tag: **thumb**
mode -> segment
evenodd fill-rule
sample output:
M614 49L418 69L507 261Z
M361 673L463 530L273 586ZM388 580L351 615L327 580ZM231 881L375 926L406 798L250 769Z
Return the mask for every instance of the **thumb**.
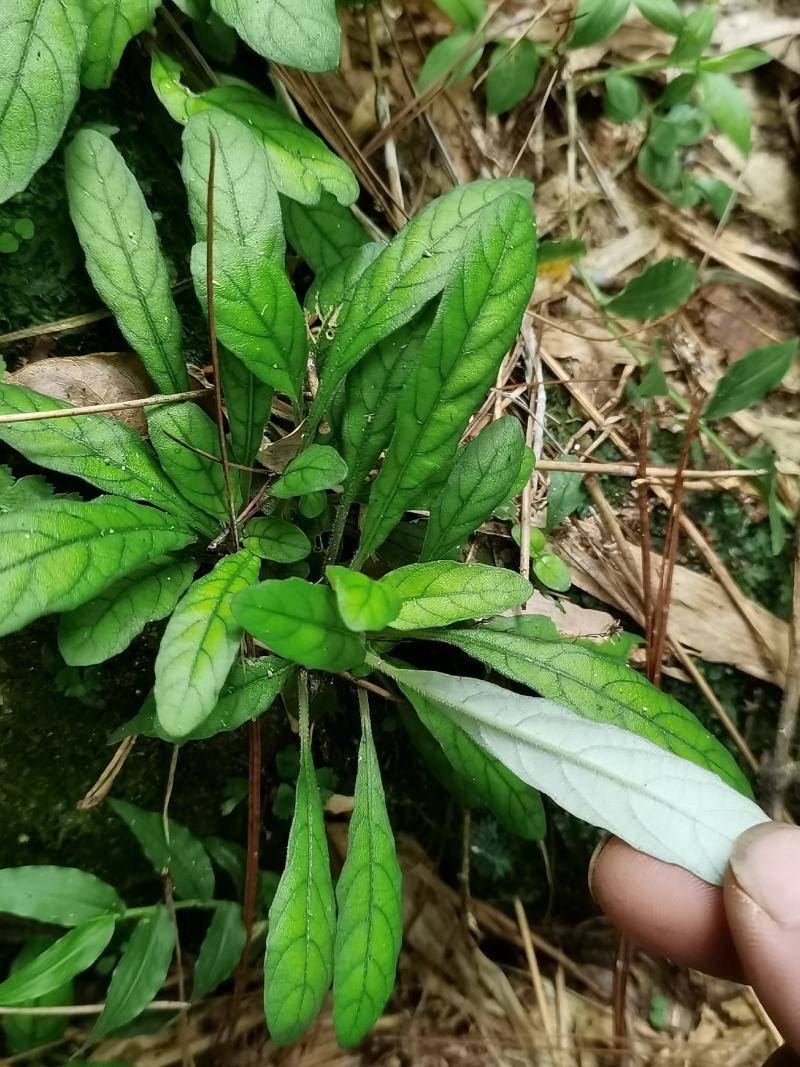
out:
M724 901L727 920L746 975L775 1024L789 1043L800 1052L800 828L778 823L768 822L752 828L739 837L734 845L724 883Z

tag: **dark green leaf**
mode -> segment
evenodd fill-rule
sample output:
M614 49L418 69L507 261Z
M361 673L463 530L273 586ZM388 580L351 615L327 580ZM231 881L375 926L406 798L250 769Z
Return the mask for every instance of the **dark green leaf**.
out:
M281 202L285 232L288 241L316 274L325 272L370 240L369 235L350 209L341 205L330 193L323 192L318 204L308 205L283 197Z
M703 6L689 13L685 18L680 32L669 58L675 66L692 63L698 60L710 43L715 21L715 12L711 6Z
M79 94L79 73L87 35L81 0L7 0L0 11L0 38L3 42L3 53L0 65L0 142L6 147L0 158L0 204L27 186L31 178L50 157L57 146Z
M353 812L349 826L347 856L336 889L338 912L334 952L333 993L333 1023L338 1042L345 1048L354 1046L364 1037L381 1013L393 989L402 936L401 871L397 860L364 691L359 693L362 710L362 735L359 748Z
M742 154L748 155L751 145L751 120L749 106L742 91L728 74L703 71L700 76L700 82L703 94L703 106L716 126Z
M59 500L57 508L45 506L34 511L0 514L0 605L4 613L0 621L0 636L13 632L45 614L74 609L102 592L121 577L140 567L146 560L160 557L193 541L193 535L165 514L119 498L103 497L89 503Z
M119 63L123 52L130 39L151 26L160 0L82 0L88 25L87 42L82 61L81 74L82 84L90 89L107 88Z
M59 649L66 663L72 666L83 666L101 663L123 651L142 631L147 624L168 617L190 583L197 564L191 560L170 560L166 558L148 564L112 585L101 595L78 608L61 616L58 632Z
M535 640L509 632L500 632L484 626L476 629L443 630L425 636L453 645L507 677L576 712L585 718L614 725L643 737L655 744L710 770L738 790L749 795L749 785L727 749L706 730L690 712L670 696L656 689L630 667L577 645Z
M248 370L243 363L220 345L219 357L221 382L229 428L230 459L246 466L251 466L262 443L265 428L270 418L273 393L272 388L261 381ZM247 496L252 477L251 473L239 470L239 480L243 496Z
M328 566L326 570L326 576L335 593L339 615L347 627L355 632L380 630L391 624L398 615L401 607L401 598L388 584L375 581L357 571L339 566Z
M443 626L454 622L491 615L519 606L528 600L532 592L531 584L512 571L481 564L464 564L453 561L438 561L409 565L390 572L382 578L380 584L390 586L402 599L400 614L392 623L393 629L404 630L420 629L431 626Z
M264 972L264 1004L267 1025L275 1044L286 1045L299 1037L319 1012L332 980L335 927L335 904L321 802L311 754L306 715L301 714L301 764L297 783L294 815L289 836L285 868L270 909Z
M566 42L566 47L570 49L583 48L600 42L611 36L623 22L631 0L579 0L573 21L573 29Z
M373 241L362 245L356 250L340 260L315 280L305 297L304 305L307 311L320 319L326 334L335 334L336 324L341 307L367 268L386 247L385 242Z
M328 489L344 481L347 474L347 465L334 448L324 445L312 444L307 447L287 465L282 475L271 487L270 494L279 499L288 499Z
M306 369L307 347L305 324L301 308L282 268L260 250L215 241L213 252L215 323L218 340L260 380L293 399L298 399ZM197 294L202 306L206 309L206 244L197 244L192 250L191 267Z
M311 544L305 533L294 524L274 516L252 518L244 528L244 544L247 549L263 559L283 563L296 562L308 556L311 550Z
M554 471L549 475L547 494L547 513L546 529L549 533L583 505L586 496L584 488L582 475L578 472L562 472Z
M695 185L701 192L703 197L709 204L714 215L717 220L722 219L728 210L730 201L733 196L733 190L725 181L700 177L693 180Z
M460 80L472 71L481 59L484 45L479 41L475 44L472 30L457 30L451 35L438 41L429 51L417 77L416 86L417 93L422 93L432 84L447 75L444 84L451 85Z
M165 869L169 871L177 895L184 899L209 900L214 894L214 875L210 860L202 843L186 828L173 820L169 819L169 842L165 839L163 819L161 812L150 812L125 801L112 799L107 802L135 836L156 874L160 877Z
M421 722L437 741L459 777L468 781L476 796L505 828L516 835L529 840L542 840L546 830L545 815L541 798L537 790L523 782L494 757L486 752L456 724L446 717L424 695L400 682L400 687L414 708ZM401 671L403 676L411 675L411 671Z
M565 592L570 588L571 580L568 566L557 556L550 552L542 552L532 560L533 571L537 579L549 589L559 592Z
M340 31L336 11L335 0L212 0L213 9L223 22L234 28L240 37L258 54L274 62L312 72L322 72L334 70L339 63Z
M534 44L526 37L517 42L505 41L498 43L493 50L489 60L489 68L486 83L487 110L494 114L503 114L511 110L528 97L535 85L540 65L539 55Z
M696 277L696 268L688 261L676 258L665 258L649 266L626 285L622 291L605 304L606 311L619 318L643 321L656 318L678 307L688 299L693 290Z
M111 915L97 917L75 927L56 941L48 948L0 984L0 1005L4 1006L25 1004L63 986L69 980L92 965L108 944L114 931L116 919Z
M486 7L485 0L434 0L438 8L442 11L456 24L467 29L474 28L478 25L486 13Z
M2 1017L2 1025L8 1050L16 1056L60 1039L69 1025L69 1014L48 1016L8 1015ZM30 937L11 965L10 975L14 974L38 956L55 941L55 937L48 934L37 934ZM73 981L68 981L41 997L36 998L24 1006L41 1008L70 1005L74 1003Z
M526 460L526 482L532 466L532 453L526 448L524 436L519 420L512 416L504 416L490 424L469 442L457 458L443 488L437 495L432 505L420 561L446 559L468 539L492 514L495 508L510 497L515 489L522 462Z
M84 480L105 492L152 504L175 515L212 537L216 526L196 509L187 503L159 466L151 450L134 430L116 419L99 415L82 415L0 425L0 439L34 463ZM28 413L68 409L69 404L21 386L0 382L0 414Z
M669 395L669 387L666 378L658 360L654 358L646 364L646 368L636 392L638 398L646 398Z
M199 952L194 971L192 991L192 999L198 1001L207 995L232 974L238 963L245 945L246 933L242 917L242 910L239 904L231 902L221 902L217 906Z
M286 251L278 194L265 153L248 128L233 116L212 109L192 115L183 133L182 175L188 193L189 211L197 242L207 241L207 196L210 159L210 141L213 135L215 147L213 239L255 249L281 265Z
M100 296L112 311L123 334L138 354L159 390L168 393L188 390L188 379L181 349L181 326L170 289L167 266L160 247L153 220L138 184L110 139L96 130L83 128L66 149L66 185L71 217L86 258L87 270Z
M637 81L631 76L619 74L611 74L605 79L603 105L605 113L613 122L626 123L633 121L641 112L643 102Z
M182 738L201 726L214 710L240 645L242 633L232 613L232 598L258 581L259 559L244 549L220 560L209 574L194 582L176 608L166 628L155 663L155 698L159 722L165 732L174 738Z
M313 520L321 516L328 506L328 495L323 491L318 491L301 496L298 500L298 510L303 517Z
M39 922L67 926L77 926L101 915L118 915L124 911L125 905L114 888L90 873L75 868L43 866L24 866L0 870L0 913L31 919Z
M718 382L711 398L704 408L703 415L704 419L719 419L750 407L778 385L792 367L798 352L798 337L784 342L753 350L730 366Z
M584 242L578 239L565 239L563 240L543 240L538 243L537 260L539 266L549 263L580 258L586 254L586 248Z
M238 595L233 602L234 616L245 629L277 654L310 668L332 671L346 670L363 662L364 656L363 638L349 630L340 618L333 590L307 582L299 578L290 578L283 580L269 580Z
M416 712L407 703L401 703L396 709L401 722L427 769L456 800L461 806L470 810L481 809L482 802L470 781L456 772L442 747L420 720Z
M172 958L175 942L175 930L169 910L164 905L156 905L153 916L140 919L131 935L111 978L103 1011L92 1029L90 1038L97 1039L135 1019L155 997L167 975Z
M682 32L685 20L682 12L675 0L634 0L634 4L644 18L653 25L674 36L678 36Z
M376 551L432 476L448 469L455 456L462 432L496 375L501 362L513 342L532 291L536 268L535 229L530 208L519 196L507 194L486 211L467 239L464 253L444 289L434 321L422 345L415 374L401 394L398 405L396 427L379 474L371 488L369 505L364 518L356 565Z
M742 73L762 66L772 61L773 57L768 53L756 48L744 47L721 56L701 59L700 66L701 70L723 73Z

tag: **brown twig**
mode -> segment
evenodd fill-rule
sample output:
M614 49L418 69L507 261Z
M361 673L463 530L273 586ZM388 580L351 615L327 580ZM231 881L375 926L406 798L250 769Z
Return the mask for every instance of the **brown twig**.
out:
M4 425L95 414L100 414L135 409L187 400L199 399L208 395L208 390L201 389L172 394L159 394L148 397L95 405L88 405L55 409L36 412L24 412L0 415L0 425Z
M87 811L99 805L105 799L121 770L137 739L137 735L133 735L124 739L117 748L109 762L93 785L76 805L77 811Z
M800 767L793 757L793 750L797 736L798 720L800 713L800 527L795 534L795 550L793 568L793 605L788 638L787 672L773 752L767 766L767 779L768 806L774 819L783 818L786 791L800 775Z
M386 689L366 679L358 678L354 676L348 671L336 672L337 676L349 682L358 688L375 694L390 702L400 704L404 702L401 699Z
M647 470L648 446L648 404L644 402L640 414L639 439L639 454L637 490L637 499L639 514L641 542L642 582L642 596L647 667L647 678L652 681L652 664L651 653L653 645L653 614L651 560L651 533L649 511L649 493L645 481Z

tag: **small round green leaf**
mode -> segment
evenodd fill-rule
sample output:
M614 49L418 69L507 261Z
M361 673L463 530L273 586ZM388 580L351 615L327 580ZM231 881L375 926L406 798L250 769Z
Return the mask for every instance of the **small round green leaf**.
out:
M511 110L524 100L533 91L540 65L539 56L535 46L529 39L523 38L517 42L504 41L497 44L491 54L486 84L486 98L488 111L493 114L503 114Z
M334 448L325 445L311 444L288 464L282 475L271 488L271 495L279 499L288 499L322 491L341 483L347 475L347 465Z
M568 567L557 555L545 551L532 560L532 566L534 573L540 582L548 588L558 592L566 592L570 587L571 581Z
M373 580L361 573L341 566L328 566L326 570L326 576L336 596L339 613L346 626L353 631L380 630L389 625L399 614L401 603L400 596L389 586Z
M311 544L305 533L298 527L292 523L274 516L256 518L249 521L244 530L244 545L251 552L263 559L283 563L293 563L305 558L311 552Z

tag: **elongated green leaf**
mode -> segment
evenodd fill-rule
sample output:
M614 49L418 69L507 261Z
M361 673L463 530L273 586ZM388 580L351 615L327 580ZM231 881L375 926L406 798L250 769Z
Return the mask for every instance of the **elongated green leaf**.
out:
M442 11L457 25L469 29L477 26L486 13L486 5L484 0L435 0L436 6Z
M157 97L173 119L183 124L187 123L191 114L203 109L203 105L197 103L198 98L181 84L181 66L169 56L154 48L151 55L151 85Z
M410 705L401 702L396 709L401 722L427 769L456 800L462 807L472 810L482 808L482 803L471 781L457 773L440 744L423 724L417 714Z
M305 533L294 524L274 516L254 518L247 523L244 532L244 545L253 553L263 559L284 563L293 563L305 558L311 552L311 544Z
M71 217L86 258L86 267L98 293L113 313L123 334L138 354L158 388L167 393L188 390L188 380L182 355L180 322L170 290L167 267L158 240L153 220L138 184L110 139L97 131L87 128L80 131L66 150L66 185Z
M309 420L308 435L314 431L344 376L375 344L409 321L424 305L441 291L462 247L467 233L482 211L510 191L529 202L532 192L530 183L509 179L501 181L478 181L460 186L431 203L406 225L363 275L339 317L334 339L326 351L324 370Z
M147 424L151 442L165 471L180 488L181 494L193 505L220 521L225 521L229 516L224 475L221 461L218 431L210 417L196 404L188 401L175 404L166 404L146 410ZM241 500L237 470L231 469L230 474L235 506L238 510Z
M245 660L234 665L221 692L218 702L209 717L187 735L177 738L165 731L159 722L154 697L151 693L136 716L117 730L110 738L111 743L117 743L126 737L137 734L169 741L203 740L224 732L233 731L268 710L295 670L295 665L275 656L265 656L255 660Z
M242 908L237 902L220 902L215 909L212 919L200 949L194 970L192 990L192 999L196 1001L207 995L232 974L240 958L245 945L246 933L242 917Z
M391 673L408 689L421 694L525 782L542 790L572 814L612 832L636 848L664 861L681 865L707 881L720 885L734 841L743 831L768 819L755 803L729 787L714 774L616 726L588 720L551 701L518 695L481 680L452 677L434 672L397 671L391 667Z
M0 156L0 204L26 187L35 172L50 158L60 139L79 93L79 75L82 56L86 42L86 27L81 3L76 0L8 0L0 10L0 39L3 43L0 52L0 142L5 147Z
M279 198L265 153L249 129L233 116L214 110L207 110L191 116L182 135L183 149L181 171L188 195L190 216L197 241L207 241L207 199L211 137L215 142L214 199L213 240L227 242L250 248L272 258L279 266L283 263L285 247Z
M635 6L647 21L668 33L676 36L680 34L684 25L684 16L680 8L674 0L634 0Z
M196 566L192 560L170 560L165 558L145 566L115 583L97 598L62 616L59 622L58 638L59 648L66 663L74 667L101 663L123 651L148 623L163 619L170 614L190 583Z
M489 60L489 69L486 81L486 98L488 112L495 114L503 114L511 110L524 100L532 91L535 85L540 65L539 55L534 44L527 37L519 41L502 41L496 45Z
M367 268L386 247L386 242L374 241L363 244L349 255L340 260L317 279L307 292L303 305L309 313L315 313L325 324L326 331L334 336L337 319L342 306Z
M740 73L755 69L772 61L773 57L768 53L756 48L743 47L726 54L715 57L704 58L700 60L700 69L708 71L726 73Z
M159 722L166 733L177 738L184 737L202 724L213 712L239 647L241 630L232 613L231 604L235 595L258 581L259 559L248 551L242 551L221 559L209 574L193 583L176 608L166 628L155 663L155 698Z
M422 345L415 373L399 398L395 431L379 474L371 488L369 505L364 519L356 564L362 562L378 548L431 477L447 470L455 456L461 435L471 416L485 394L517 332L532 290L535 274L535 231L530 207L517 195L506 195L487 210L468 237L466 250L446 285L433 324Z
M604 88L603 105L605 114L614 122L623 123L631 122L641 113L643 101L636 79L631 76L618 74L611 74L605 79Z
M521 424L512 416L504 416L489 425L474 438L459 455L442 490L438 493L432 505L421 557L421 562L445 559L488 519L496 508L510 497L516 485L524 458L532 467L532 455L526 447Z
M118 420L98 415L84 415L0 425L0 439L34 463L82 479L106 492L153 504L175 515L201 531L213 535L215 527L204 515L184 500L178 490L160 468L152 452L135 431ZM69 404L20 386L0 382L0 415L68 409Z
M278 191L285 196L305 204L318 204L323 190L331 194L345 207L357 199L359 191L358 183L348 165L332 152L319 137L291 118L273 101L249 86L238 84L208 90L197 99L200 105L218 108L240 119L260 142L267 154Z
M107 87L119 63L126 45L136 35L151 26L160 0L82 0L88 24L88 36L81 69L81 81L87 88L94 89Z
M728 74L705 70L700 73L700 82L703 93L703 106L716 126L733 144L742 154L748 155L751 145L751 119L749 106L743 92Z
M380 585L388 585L403 599L399 615L392 623L393 628L401 630L420 629L433 625L445 625L462 620L495 614L518 606L526 601L532 593L531 584L512 571L481 564L464 564L453 561L435 561L405 566L390 572L380 580Z
M125 801L111 799L107 802L135 836L156 874L160 876L163 870L169 870L176 894L183 899L209 900L214 894L214 875L210 860L201 842L186 828L173 820L169 819L169 843L165 838L162 812L150 812Z
M285 233L289 243L316 274L328 270L341 260L354 252L362 245L369 241L369 235L350 209L342 205L329 192L323 192L317 205L307 205L285 197L281 198L281 203Z
M166 906L157 905L153 917L142 918L137 924L112 975L103 1011L96 1021L90 1036L97 1039L135 1019L155 997L167 975L172 958L175 942L174 923Z
M24 866L0 870L0 913L7 914L63 926L76 926L102 915L122 914L125 906L114 888L90 873L75 868L43 866Z
M233 615L242 627L279 655L307 667L331 671L344 670L361 663L364 658L363 638L348 629L337 612L335 592L325 587L314 585L299 578L292 577L284 580L269 580L239 594L233 602Z
M489 753L456 722L442 715L436 703L401 680L400 687L412 705L420 721L440 746L458 779L469 783L473 796L491 812L502 826L516 835L529 840L542 840L546 831L546 817L539 793ZM403 671L403 675L413 672Z
M400 614L401 598L388 584L374 581L359 572L338 566L328 566L326 570L326 576L335 593L339 613L346 626L353 631L380 630L389 625Z
M691 12L685 17L679 34L669 58L673 61L674 65L685 64L691 64L700 59L710 42L713 32L715 21L715 12L711 6L702 6Z
M338 913L334 951L333 996L333 1021L338 1042L344 1047L352 1047L364 1037L381 1013L393 988L402 935L401 873L390 823L364 694L362 702L362 736L359 748L353 812L349 827L347 855L336 889Z
M247 859L247 853L243 847L224 839L211 837L205 839L205 844L214 864L229 876L239 897L243 898ZM279 875L273 871L260 870L258 874L258 889L257 900L259 907L266 911L274 898L275 890L279 881Z
M793 364L798 352L798 339L794 338L785 342L754 350L728 368L716 387L703 412L704 418L712 419L722 418L751 406L779 384Z
M583 479L579 471L573 472L552 472L549 477L547 496L547 513L546 528L548 532L558 527L561 523L581 506L585 499L585 491L583 485Z
M714 773L738 790L750 794L749 784L727 749L706 730L691 713L670 696L656 689L635 671L623 664L579 646L536 640L510 632L501 632L482 627L468 630L442 630L426 636L455 646L513 681L533 689L544 697L558 702L587 719L618 726Z
M61 1038L69 1024L69 1015L47 1016L6 1015L2 1019L2 1026L8 1049L12 1054L21 1054ZM13 961L10 971L11 976L36 958L56 940L51 934L37 934L30 937ZM73 982L69 980L60 986L28 1003L24 1007L46 1007L70 1005L74 1002Z
M380 455L388 444L394 430L397 405L403 387L407 385L414 371L422 343L432 321L430 314L424 313L419 317L382 340L348 374L345 386L345 402L341 430L342 454L348 468L342 499L342 506L348 506L358 495L369 473L376 465Z
M323 72L335 69L339 62L340 33L334 0L212 0L213 9L227 25L232 26L243 40L255 51L269 60L306 71Z
M328 489L342 482L347 474L346 464L339 454L331 446L312 444L287 464L283 474L271 487L271 495L279 499L289 499Z
M114 931L116 919L112 916L106 915L97 917L75 927L56 941L39 955L0 984L0 1006L21 1005L43 996L62 986L77 974L91 966L106 947Z
M665 258L649 266L626 285L622 291L605 304L605 309L611 314L624 319L646 320L655 318L677 308L688 299L694 287L697 269L688 261L677 258Z
M216 242L213 251L215 321L217 337L258 379L296 400L305 374L308 346L302 310L284 272L268 255L228 243ZM198 244L192 249L191 266L197 294L202 306L206 308L206 244Z
M102 592L115 581L139 567L145 561L183 547L195 539L193 535L163 513L117 498L102 498L89 503L60 500L57 507L45 506L32 511L0 514L0 636L13 632L42 615L74 609Z
M462 79L473 70L483 55L483 44L479 41L473 46L473 31L468 29L459 30L437 42L429 51L419 72L416 83L416 92L421 93L448 72L444 85L451 85Z
M272 388L255 377L242 362L220 345L219 357L221 382L229 428L231 459L246 466L251 466L262 443L265 428L270 418L273 393ZM239 479L243 496L247 496L251 480L250 472L239 471Z
M565 45L570 49L583 48L600 42L611 36L623 22L630 4L630 0L579 0L574 17L572 31Z

